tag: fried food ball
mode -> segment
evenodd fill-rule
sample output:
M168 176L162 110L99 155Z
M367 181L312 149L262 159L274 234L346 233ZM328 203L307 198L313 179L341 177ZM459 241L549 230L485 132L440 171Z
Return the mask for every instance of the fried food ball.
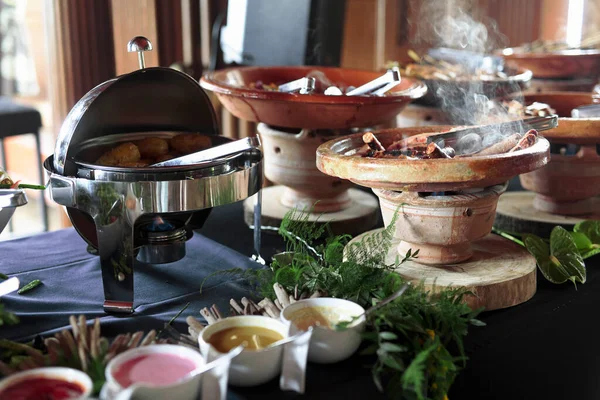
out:
M118 167L135 168L139 168L148 166L148 163L147 163L139 161L135 162L124 162L119 164Z
M99 165L110 166L122 166L122 164L127 163L138 162L141 157L138 147L134 143L126 142L110 150L102 155L95 163Z
M157 163L169 160L175 158L179 156L178 154L170 153L157 157L155 160L156 164Z
M181 134L170 139L170 144L173 149L178 152L185 155L205 149L211 147L211 137L198 134Z
M161 138L153 137L149 137L136 142L136 144L138 147L141 157L144 158L154 159L160 156L166 155L169 151L169 145L167 140Z

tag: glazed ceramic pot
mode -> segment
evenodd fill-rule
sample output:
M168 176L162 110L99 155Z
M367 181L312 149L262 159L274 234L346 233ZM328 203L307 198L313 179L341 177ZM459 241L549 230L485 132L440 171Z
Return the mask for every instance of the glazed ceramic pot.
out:
M483 189L473 189L453 194L425 194L414 192L399 192L387 190L373 189L374 193L379 197L382 215L386 228L393 221L394 215L398 212L394 236L402 241L397 248L401 260L410 249L413 253L418 249L419 253L417 261L424 264L454 264L469 259L473 254L470 243L489 234L493 225L498 197L507 189L505 184Z

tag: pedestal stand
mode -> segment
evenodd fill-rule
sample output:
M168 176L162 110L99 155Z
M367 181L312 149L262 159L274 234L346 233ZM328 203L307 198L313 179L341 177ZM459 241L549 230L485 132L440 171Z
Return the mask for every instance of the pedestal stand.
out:
M287 212L294 209L307 212L309 221L320 221L329 224L334 233L359 234L376 225L379 205L377 200L371 193L351 188L351 182L325 175L316 168L316 149L323 143L343 133L332 130L288 129L271 127L260 122L257 128L262 140L265 159L265 177L278 185L263 189L262 224L266 226L279 226ZM253 219L253 199L247 199L244 203L245 221L251 226Z
M473 296L468 296L466 300L468 305L474 309L484 307L487 311L515 306L524 302L533 297L536 291L536 261L523 247L499 236L491 234L472 243L473 256L466 261L454 264L434 265L422 264L416 261L408 261L400 265L396 271L403 277L416 284L423 282L426 288L435 292L438 288L454 287L464 287L473 292ZM394 263L398 255L397 246L401 241L395 238L386 258L386 263ZM353 239L350 243L360 242L365 236L379 232L384 228L380 228L363 234Z

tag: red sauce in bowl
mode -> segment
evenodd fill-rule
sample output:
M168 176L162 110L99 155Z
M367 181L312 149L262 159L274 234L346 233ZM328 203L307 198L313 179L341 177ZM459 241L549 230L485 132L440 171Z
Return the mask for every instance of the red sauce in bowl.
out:
M84 393L84 389L80 384L59 379L40 377L32 377L18 382L4 389L0 394L0 399L21 400L62 400L78 398Z
M116 381L124 388L126 388L135 383L141 383L153 386L166 386L177 382L196 369L196 365L192 360L182 357L176 355L160 353L153 353L151 354L141 355L131 359L118 366L113 374Z

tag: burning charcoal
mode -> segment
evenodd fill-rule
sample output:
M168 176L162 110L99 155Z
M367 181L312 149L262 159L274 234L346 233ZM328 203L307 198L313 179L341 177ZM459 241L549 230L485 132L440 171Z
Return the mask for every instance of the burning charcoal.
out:
M372 158L389 158L394 157L383 151L380 151L370 150L368 154L365 156Z
M447 148L452 150L451 151L452 155L448 154L451 152L448 150L447 152L446 148L443 149L439 147L436 143L430 143L427 147L425 153L428 157L429 158L433 159L442 158L452 158L454 154L454 150L451 147Z
M471 133L461 137L457 142L455 146L456 149L459 154L471 154L478 151L482 148L482 137L475 133Z
M378 151L385 151L385 149L383 146L375 136L372 132L366 132L362 137L363 141L373 150Z
M353 154L358 155L364 157L371 157L373 152L373 151L366 143Z
M408 151L407 157L417 158L424 158L428 157L427 152L427 146L425 145L417 145L419 146L414 146L410 148L406 151Z
M385 150L385 155L393 157L403 157L409 154L411 152L407 150L387 150L386 152Z
M478 156L482 156L500 154L505 153L509 151L518 144L521 138L521 134L516 133L511 135L500 141L490 146L485 148L477 153L475 154Z
M532 129L527 132L519 141L516 146L509 150L509 152L512 152L525 149L532 146L536 143L537 139L538 133L537 131Z
M414 135L394 142L387 147L387 151L400 150L405 150L412 147L417 146L421 146L426 147L429 138L427 137L437 133L429 133Z

